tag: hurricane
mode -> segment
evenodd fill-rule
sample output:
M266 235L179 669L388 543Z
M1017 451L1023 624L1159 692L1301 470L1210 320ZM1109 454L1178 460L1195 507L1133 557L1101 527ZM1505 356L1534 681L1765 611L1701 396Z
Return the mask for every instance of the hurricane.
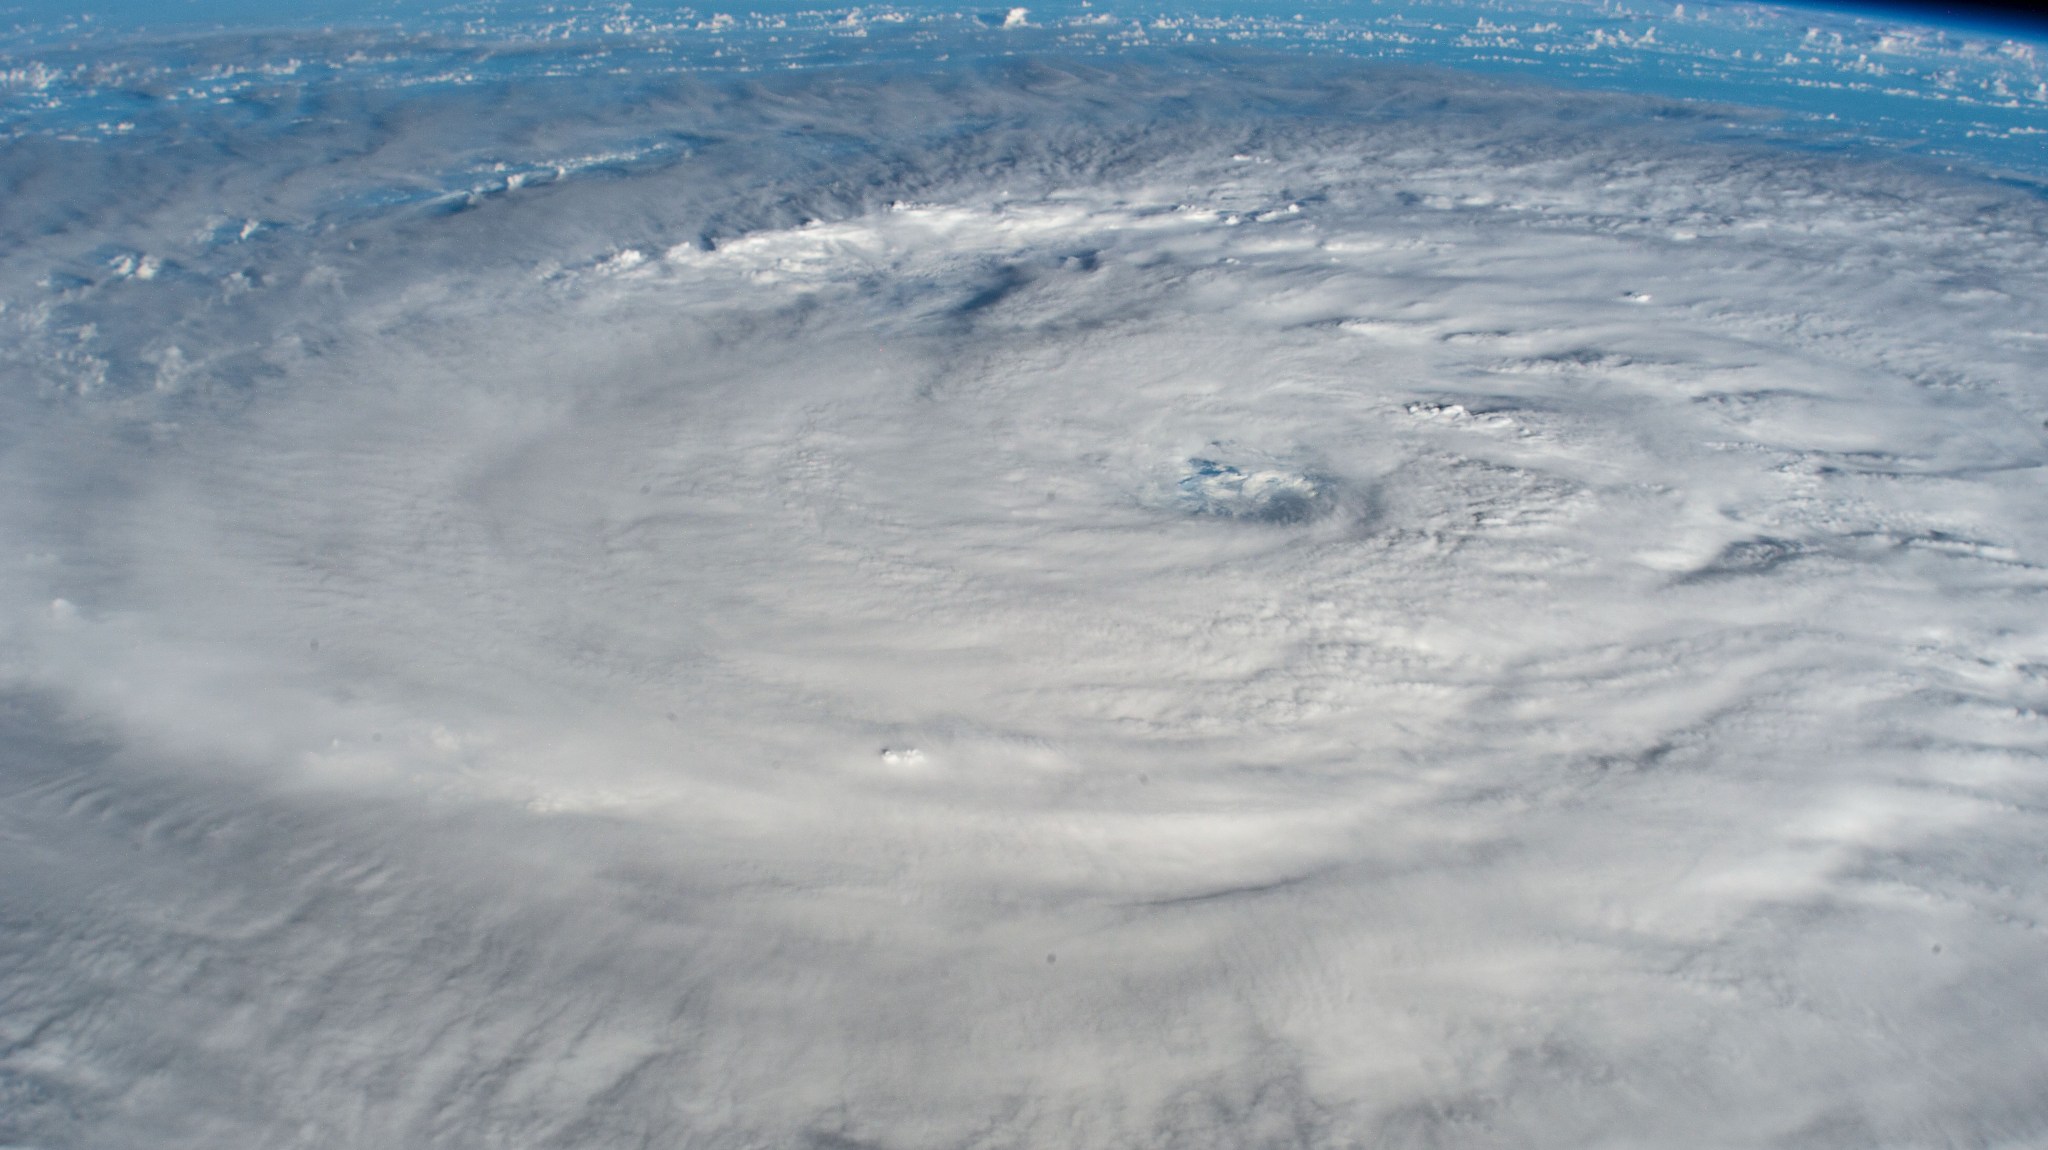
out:
M0 1147L670 1147L821 1150L2036 1146L2048 1141L2048 846L2048 34L1919 15L1735 4L1363 3L1283 10L1075 3L1023 9L413 4L18 8L0 46Z

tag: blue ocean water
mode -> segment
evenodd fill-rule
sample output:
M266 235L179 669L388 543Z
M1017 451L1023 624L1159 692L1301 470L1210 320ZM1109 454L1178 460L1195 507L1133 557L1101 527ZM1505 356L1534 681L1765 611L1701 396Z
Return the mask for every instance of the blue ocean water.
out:
M1751 4L1469 0L1261 3L1059 0L1012 8L875 5L588 3L361 4L311 0L284 8L242 0L104 1L85 6L38 3L7 8L0 40L0 134L89 138L189 132L216 116L255 120L319 114L320 92L356 84L419 91L586 76L607 76L626 99L635 81L688 73L740 73L1029 53L1110 56L1177 46L1230 46L1450 68L1520 81L1613 91L1758 110L1730 124L1807 147L1884 149L2036 183L2048 175L2048 42L2020 27L1928 23L1877 14Z

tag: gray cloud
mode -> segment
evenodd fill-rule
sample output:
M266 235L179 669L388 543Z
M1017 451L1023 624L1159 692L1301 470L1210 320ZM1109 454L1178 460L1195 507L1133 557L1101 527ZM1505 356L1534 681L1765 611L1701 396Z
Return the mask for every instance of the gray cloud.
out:
M1648 117L1654 104L1240 55L653 82L630 103L591 80L400 98L341 87L330 111L281 128L258 116L122 147L17 140L0 167L88 191L9 199L5 226L7 758L0 908L0 1138L27 1145L1157 1145L2018 1144L2040 1137L2041 716L2043 208L2024 191L1724 138L1707 117ZM1265 514L1289 490L1314 514Z

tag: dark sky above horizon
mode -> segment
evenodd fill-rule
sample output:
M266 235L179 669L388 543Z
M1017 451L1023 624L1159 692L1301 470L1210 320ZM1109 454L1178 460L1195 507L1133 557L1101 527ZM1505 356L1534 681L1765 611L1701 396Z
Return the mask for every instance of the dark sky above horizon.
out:
M1958 24L1987 30L2023 33L2038 36L2048 34L2048 14L2040 4L1991 0L1971 0L1967 2L1915 3L1908 0L1861 0L1857 3L1843 5L1808 3L1796 5L1806 8L1872 12L1894 17L1948 25Z

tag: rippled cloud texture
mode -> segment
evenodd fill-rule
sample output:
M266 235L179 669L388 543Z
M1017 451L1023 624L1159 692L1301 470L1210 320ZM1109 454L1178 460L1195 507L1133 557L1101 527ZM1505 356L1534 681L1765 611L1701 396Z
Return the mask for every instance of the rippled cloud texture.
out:
M329 91L286 132L241 107L129 146L18 139L0 159L5 701L0 907L0 1141L27 1146L1461 1147L2029 1145L2048 1137L2043 916L2048 208L2027 191L1728 139L1721 119L1667 105L1351 65L1188 53L1085 65L1041 60L756 78L483 86L422 97ZM459 197L411 195L451 169L502 172Z

